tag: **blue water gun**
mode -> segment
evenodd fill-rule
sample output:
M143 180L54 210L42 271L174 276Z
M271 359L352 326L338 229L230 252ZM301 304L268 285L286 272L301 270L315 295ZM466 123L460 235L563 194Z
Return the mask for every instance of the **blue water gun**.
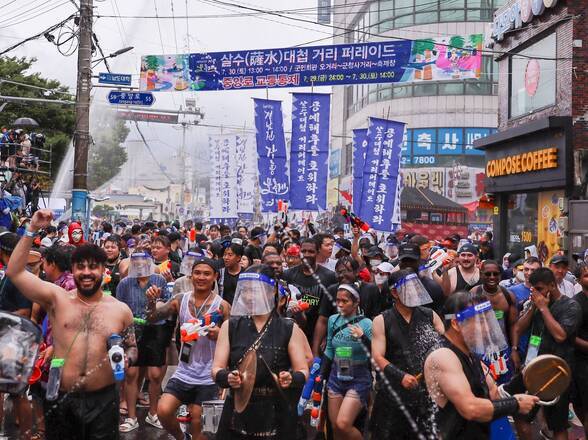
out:
M309 375L308 379L303 388L302 393L297 406L298 415L302 416L306 407L307 402L310 400L315 382L316 377L320 374L321 366L321 357L315 357L312 364Z

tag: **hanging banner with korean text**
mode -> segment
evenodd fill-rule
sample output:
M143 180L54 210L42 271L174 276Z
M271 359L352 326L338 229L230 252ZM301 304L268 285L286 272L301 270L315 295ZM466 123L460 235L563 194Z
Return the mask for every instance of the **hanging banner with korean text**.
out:
M211 166L212 166L210 178L210 219L216 221L234 219L238 218L237 211L237 165L236 156L235 135L218 135L216 136L209 136L209 147Z
M289 193L289 186L287 170L287 160L281 103L281 101L258 99L254 99L257 152L258 162L259 188L261 199L261 212L277 212L277 202L281 199L288 199Z
M140 91L194 91L258 89L377 83L451 81L467 79L480 79L482 64L483 34L419 40L404 40L305 47L162 55L146 55L141 58Z
M353 202L353 211L359 214L361 205L363 184L363 170L365 161L365 157L368 143L367 137L368 129L353 129L353 147L352 145L353 152L353 160L352 164L353 170L353 182L352 186Z
M240 218L247 218L254 213L254 204L255 182L257 176L256 154L253 141L245 135L235 135L236 168L237 200L237 211Z
M405 123L370 117L367 136L368 142L363 172L361 207L359 216L377 231L394 232L400 223L400 205L398 201L400 194L400 160L405 127Z
M290 161L290 208L295 210L314 211L325 210L327 201L328 164L329 148L330 94L304 93L294 93L293 97L292 120L292 131Z

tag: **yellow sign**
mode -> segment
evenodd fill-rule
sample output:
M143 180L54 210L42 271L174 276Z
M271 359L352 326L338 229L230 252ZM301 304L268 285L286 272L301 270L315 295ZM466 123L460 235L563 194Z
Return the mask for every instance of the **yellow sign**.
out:
M562 234L559 229L558 220L561 213L559 207L559 199L564 197L564 190L556 191L540 192L538 196L538 217L537 221L538 233L538 248L540 256L543 262L547 262L560 248L558 239Z
M547 148L534 151L492 160L487 163L486 170L487 177L491 178L515 174L525 173L529 172L557 168L558 166L558 148Z

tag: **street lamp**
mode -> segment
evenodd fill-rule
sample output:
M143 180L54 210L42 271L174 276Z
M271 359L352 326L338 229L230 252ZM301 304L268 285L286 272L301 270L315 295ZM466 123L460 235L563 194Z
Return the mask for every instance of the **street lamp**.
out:
M107 56L104 56L98 59L92 61L93 64L96 65L100 62L109 58L114 58L120 55L130 51L134 49L133 45L128 47L122 48L112 53Z

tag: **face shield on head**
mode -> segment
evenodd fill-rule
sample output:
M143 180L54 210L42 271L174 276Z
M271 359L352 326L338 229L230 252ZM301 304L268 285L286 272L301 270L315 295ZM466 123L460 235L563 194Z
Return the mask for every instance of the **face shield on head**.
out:
M400 302L407 307L416 307L434 302L432 299L416 273L409 273L398 280L394 286L399 297Z
M142 252L132 254L130 258L129 271L128 276L132 278L147 277L155 273L155 266L152 257L148 253Z
M204 258L204 254L192 251L188 251L183 257L180 268L180 273L184 275L189 275L192 273L192 269L195 262L203 258Z
M265 275L257 273L241 273L238 280L232 307L231 308L231 316L256 316L268 314L274 309L276 304L275 290L275 280Z
M456 319L459 325L464 342L471 352L481 357L487 356L490 359L495 353L499 353L507 348L507 344L503 333L496 317L490 301L485 302L469 307L453 315L445 315L446 319Z

